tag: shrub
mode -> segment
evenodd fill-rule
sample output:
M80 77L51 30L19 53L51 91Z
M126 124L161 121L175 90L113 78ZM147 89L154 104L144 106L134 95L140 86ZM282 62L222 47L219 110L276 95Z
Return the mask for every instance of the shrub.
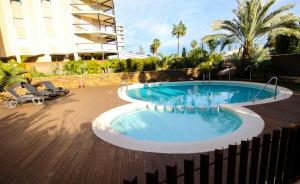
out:
M160 63L158 63L158 59L155 57L151 57L144 59L143 71L152 71L158 69L160 67Z
M188 57L188 59L191 64L191 65L196 66L200 59L204 57L203 52L200 48L197 48L193 49L189 52Z
M187 66L187 60L184 59L178 56L169 61L168 66L169 69L177 69L186 68Z
M222 55L221 55L217 53L213 53L209 56L209 60L213 62L214 65L218 65L222 63L223 61Z
M8 63L4 63L0 61L0 91L2 91L7 87L17 82L26 82L26 80L24 74L26 73L22 65L13 60L10 60Z
M106 61L102 61L98 64L100 64L101 71L97 72L100 73L102 73L103 70L106 74L107 73L109 72L109 69L113 69L114 72L114 69L112 67L112 62L108 61L110 60L104 60Z
M120 62L122 66L125 65L125 69L123 71L129 72L142 71L147 71L156 70L157 66L157 58L153 57L148 57L150 58L140 59L128 59L119 61L119 64Z
M126 69L126 61L124 60L112 59L107 61L111 63L110 66L110 67L113 71L114 72L124 72Z
M68 75L83 74L87 71L87 64L86 62L88 61L78 60L76 61L70 61L66 63L63 67L64 72Z
M101 65L99 61L95 60L90 60L92 61L86 61L86 69L88 74L94 74L101 73L102 71Z
M198 66L201 70L203 72L208 72L210 73L216 66L221 64L223 61L223 60L221 55L216 53L212 53L208 58L199 64L198 65Z

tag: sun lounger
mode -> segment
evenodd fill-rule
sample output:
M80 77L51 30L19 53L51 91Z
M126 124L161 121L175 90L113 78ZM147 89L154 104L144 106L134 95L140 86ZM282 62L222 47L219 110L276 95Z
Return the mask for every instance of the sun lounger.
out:
M37 90L35 87L28 83L23 83L21 84L23 88L24 88L29 92L27 93L32 94L36 96L44 96L46 98L53 97L57 95L48 91L45 91Z
M35 104L37 105L44 104L45 102L45 97L43 96L39 96L32 94L20 95L14 90L17 88L22 86L20 84L16 84L7 88L6 90L11 96L11 98L8 98L4 100L4 103L7 108L14 108L23 103L28 102L26 101L31 101Z
M40 83L43 84L46 88L47 91L55 93L57 95L61 96L65 95L69 93L69 90L61 88L62 87L58 87L54 86L54 84L50 81L44 81Z

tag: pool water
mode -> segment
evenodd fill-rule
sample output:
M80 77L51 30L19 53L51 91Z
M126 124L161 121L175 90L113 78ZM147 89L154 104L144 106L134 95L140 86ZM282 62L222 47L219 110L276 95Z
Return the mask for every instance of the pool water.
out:
M210 139L231 133L240 127L243 121L236 115L230 111L222 109L219 110L215 109L206 110L193 114L183 113L178 113L158 112L144 109L124 114L116 118L111 122L110 127L114 130L124 135L135 139L147 141L172 142L181 142L205 140Z
M175 84L156 86L147 87L147 86L141 88L129 89L127 95L131 98L136 100L147 101L151 102L155 104L173 105L196 106L206 106L224 104L229 104L249 102L252 101L255 96L261 88L260 86L250 85L239 85L224 83L210 83L212 84L197 82L192 83L182 84ZM264 90L257 96L256 100L260 100L269 98L274 97L274 92Z

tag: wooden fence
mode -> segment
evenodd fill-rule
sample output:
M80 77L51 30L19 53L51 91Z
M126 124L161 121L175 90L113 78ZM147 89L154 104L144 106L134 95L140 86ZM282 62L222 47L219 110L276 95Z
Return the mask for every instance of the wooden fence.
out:
M142 182L148 184L175 184L178 182L178 178L183 177L184 184L193 184L195 180L195 177L199 177L200 184L210 184L208 183L221 184L223 183L232 184L236 183L241 184L257 184L284 184L292 182L299 178L300 174L300 126L295 125L279 130L274 130L272 134L265 134L262 138L262 142L260 137L254 137L252 141L242 141L240 146L230 144L227 150L214 150L214 161L209 164L209 154L200 154L200 168L195 168L194 160L184 160L184 172L180 174L177 173L177 165L173 166L166 166L166 177L163 181L159 181L159 173L157 169L154 173L146 172L146 181ZM132 181L123 180L123 184L138 184L138 179L136 176ZM195 171L200 171L200 176L195 175ZM227 161L227 166L226 168L223 161Z

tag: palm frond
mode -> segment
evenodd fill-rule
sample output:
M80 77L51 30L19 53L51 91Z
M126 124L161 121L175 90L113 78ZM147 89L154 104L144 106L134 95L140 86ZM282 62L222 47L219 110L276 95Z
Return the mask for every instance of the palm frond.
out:
M300 31L296 29L290 28L286 28L286 27L284 28L277 28L272 30L270 34L271 37L275 37L279 35L292 36L296 36L294 37L300 38Z
M284 6L283 6L276 10L272 12L264 18L262 22L265 24L269 22L271 20L275 18L282 13L291 9L295 6L291 4L289 4Z

